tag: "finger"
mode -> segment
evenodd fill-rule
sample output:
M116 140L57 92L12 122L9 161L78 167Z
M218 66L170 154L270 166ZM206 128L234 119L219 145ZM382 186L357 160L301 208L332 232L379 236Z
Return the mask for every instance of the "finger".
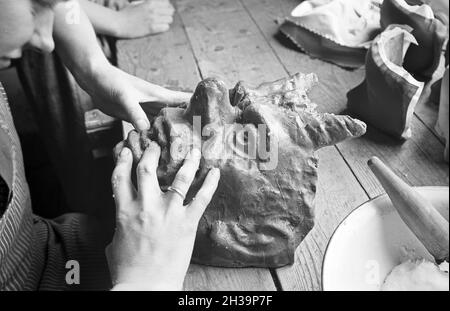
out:
M201 156L201 152L197 149L193 149L188 155L185 160L183 165L178 172L173 182L172 187L178 190L184 195L186 195L194 179L200 163ZM168 194L174 201L182 204L183 200L182 196L176 192L170 191Z
M139 133L135 130L133 130L129 132L126 142L127 143L126 145L131 151L135 162L139 162L142 156L143 152L141 146Z
M165 32L169 30L171 26L166 23L161 23L163 24L158 24L152 25L152 29L151 29L153 34L155 34Z
M154 142L151 142L144 152L140 161L137 167L138 194L140 198L145 200L150 196L161 192L157 178L157 169L161 153L161 150L158 144Z
M215 168L210 170L202 186L194 200L189 204L188 209L190 211L199 219L204 212L211 200L214 194L217 189L220 178L220 169Z
M121 152L125 146L125 142L123 141L119 143L118 143L114 149L113 152L114 161L117 163L118 160Z
M128 121L132 123L136 130L140 132L141 131L148 130L150 126L150 123L147 116L144 111L140 105L139 101L132 97L128 97L123 99L123 108L124 106L128 115Z
M169 15L165 15L167 16L159 16L157 22L157 24L171 24L173 21L173 17Z
M169 6L173 13L175 12L175 8L171 2L169 0Z
M117 160L116 166L113 172L112 179L112 188L114 197L118 208L122 206L127 205L133 200L134 196L134 190L131 179L131 173L133 160L132 159L132 155L130 149L125 147L122 150Z

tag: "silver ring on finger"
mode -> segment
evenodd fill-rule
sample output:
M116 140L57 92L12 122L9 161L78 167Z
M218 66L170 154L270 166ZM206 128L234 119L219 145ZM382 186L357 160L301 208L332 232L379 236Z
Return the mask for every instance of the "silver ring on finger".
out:
M175 193L180 196L183 200L183 202L186 198L186 196L182 191L175 187L171 186L168 188L168 192L172 192Z

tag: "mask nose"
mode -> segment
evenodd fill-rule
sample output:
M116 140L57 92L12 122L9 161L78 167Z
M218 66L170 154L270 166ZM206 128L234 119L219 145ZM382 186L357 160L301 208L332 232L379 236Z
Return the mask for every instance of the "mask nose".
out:
M51 53L55 48L55 44L53 38L53 29L54 17L52 9L46 9L45 11L40 13L36 18L35 23L35 29L34 33L30 42L31 47L39 50L44 53Z

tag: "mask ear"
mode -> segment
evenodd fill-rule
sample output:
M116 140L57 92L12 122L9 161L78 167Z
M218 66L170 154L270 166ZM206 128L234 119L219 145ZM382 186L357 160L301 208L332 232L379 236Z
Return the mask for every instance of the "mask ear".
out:
M247 87L241 82L230 92L235 105L244 108L242 123L250 123L255 125L264 124L268 126L268 134L275 134L279 142L290 140L305 148L315 150L338 143L346 139L361 136L366 132L366 125L362 122L347 116L339 116L332 114L320 114L315 111L316 105L310 101L307 94L318 81L317 75L311 74L306 75L299 73L287 79L282 79L272 83L263 84L253 90Z
M350 138L358 137L364 135L366 131L366 124L356 119L346 116L330 114L304 113L300 113L296 119L298 129L298 133L296 141L299 145L304 145L307 141L315 151L324 147L336 144Z

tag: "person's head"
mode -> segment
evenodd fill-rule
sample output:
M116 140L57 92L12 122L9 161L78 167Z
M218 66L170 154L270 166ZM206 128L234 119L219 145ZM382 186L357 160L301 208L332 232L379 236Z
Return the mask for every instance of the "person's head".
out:
M52 36L54 15L53 10L54 5L63 0L0 0L0 69L9 67L11 60L16 59L21 57L23 49L28 48L33 48L47 53L53 51L54 45Z

